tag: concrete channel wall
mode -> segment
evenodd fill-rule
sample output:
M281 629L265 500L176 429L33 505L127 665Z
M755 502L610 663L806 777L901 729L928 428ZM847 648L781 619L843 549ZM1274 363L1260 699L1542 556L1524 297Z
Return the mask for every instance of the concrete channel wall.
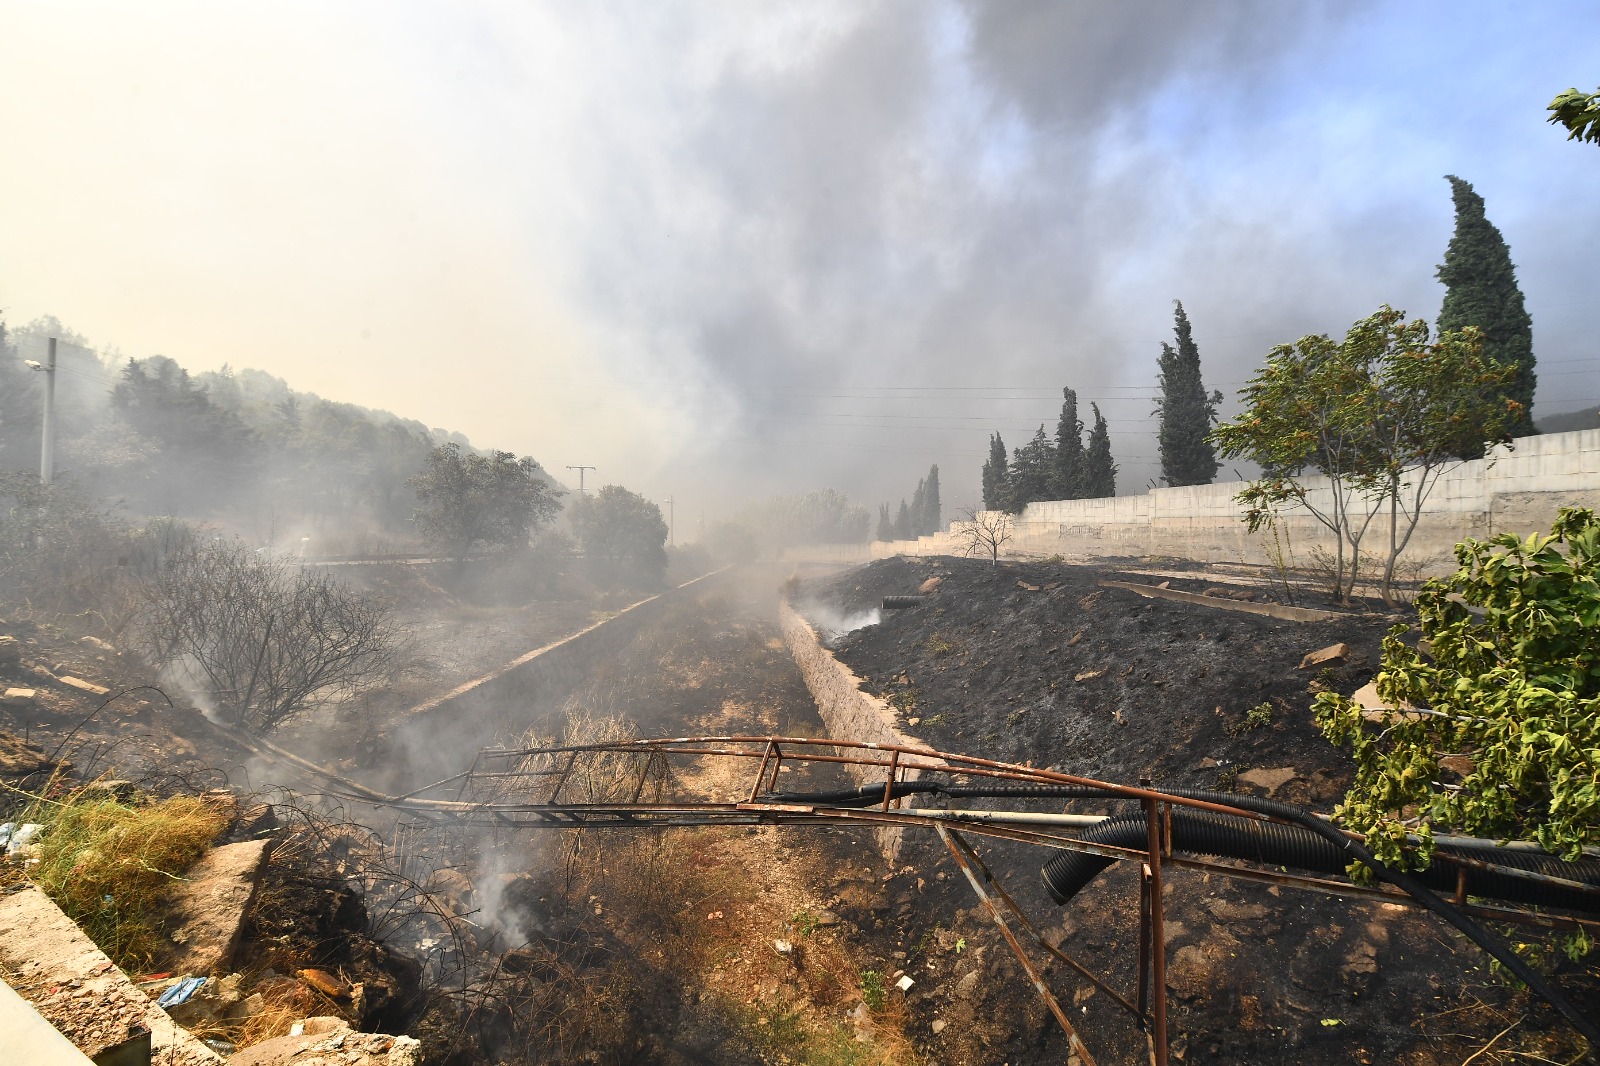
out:
M783 635L815 701L829 737L871 744L926 748L926 743L899 730L894 709L888 702L861 689L861 679L826 648L812 625L786 602L780 605L780 619ZM875 831L875 839L886 860L892 864L897 858L902 829L885 827ZM887 778L887 769L851 768L850 772L857 785L881 783ZM904 771L901 779L914 780L918 775L916 771ZM914 797L901 802L906 806L914 806Z
M616 614L557 641L527 653L493 671L413 708L399 732L414 766L436 770L440 778L465 769L481 747L488 745L495 736L514 739L540 723L592 673L596 663L620 652L678 595L701 587L724 572L719 570L624 608Z
M1273 543L1270 533L1247 534L1235 495L1243 486L1238 481L1204 486L1154 489L1144 494L1101 499L1040 502L1028 505L1014 521L1013 535L1002 554L1015 557L1060 555L1071 560L1116 557L1170 557L1205 562L1272 563ZM1402 559L1432 572L1453 568L1452 548L1461 539L1513 532L1523 535L1548 528L1561 506L1600 507L1600 429L1520 438L1513 448L1497 448L1491 457L1460 464L1442 475L1424 504L1422 518ZM1333 551L1333 536L1303 508L1288 509L1283 525L1293 565L1308 565L1315 550ZM959 522L946 531L911 541L873 542L870 557L960 554ZM1388 529L1386 513L1373 521L1362 554L1386 554ZM1332 501L1327 478L1307 477L1312 503L1325 511Z

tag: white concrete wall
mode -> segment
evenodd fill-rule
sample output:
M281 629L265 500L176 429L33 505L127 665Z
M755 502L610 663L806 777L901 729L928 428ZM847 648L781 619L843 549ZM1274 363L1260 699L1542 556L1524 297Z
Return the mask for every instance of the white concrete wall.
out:
M1154 489L1141 496L1032 503L1015 520L1013 537L1003 553L1015 557L1060 555L1070 559L1161 556L1211 562L1269 563L1272 537L1268 534L1247 535L1240 506L1233 498L1243 483L1232 482L1203 486ZM1520 438L1513 448L1499 448L1492 457L1456 465L1441 476L1423 506L1423 516L1402 559L1427 564L1431 573L1453 567L1452 547L1464 537L1483 537L1507 531L1523 534L1548 528L1561 506L1600 507L1600 429ZM1294 508L1283 523L1295 561L1305 564L1316 547L1331 552L1335 547L1331 533L1303 509ZM948 531L910 541L873 542L871 556L959 554L962 546L953 523ZM1378 557L1385 555L1389 529L1384 515L1373 522L1362 552ZM1304 478L1314 505L1323 509L1332 501L1325 477Z

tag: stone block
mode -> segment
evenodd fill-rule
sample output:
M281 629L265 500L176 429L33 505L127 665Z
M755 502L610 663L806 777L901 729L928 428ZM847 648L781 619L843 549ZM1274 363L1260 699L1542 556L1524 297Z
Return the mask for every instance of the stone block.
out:
M253 840L214 848L185 874L187 879L179 888L166 926L174 947L162 961L162 969L201 976L225 970L232 960L270 852L272 840Z
M90 695L101 696L108 694L110 689L76 677L63 675L58 678L59 682L64 685L78 690Z

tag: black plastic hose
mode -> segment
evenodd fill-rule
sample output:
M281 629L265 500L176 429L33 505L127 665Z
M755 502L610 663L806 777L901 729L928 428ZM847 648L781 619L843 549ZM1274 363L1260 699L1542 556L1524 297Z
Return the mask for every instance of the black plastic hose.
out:
M906 609L920 607L930 601L931 597L916 595L883 596L881 609L888 610Z

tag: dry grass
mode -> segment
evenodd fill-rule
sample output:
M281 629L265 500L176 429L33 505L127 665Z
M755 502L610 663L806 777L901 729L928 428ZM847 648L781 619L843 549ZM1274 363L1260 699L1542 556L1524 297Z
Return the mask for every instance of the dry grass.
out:
M164 896L187 869L206 853L224 826L224 817L197 797L181 796L147 803L123 802L91 788L74 790L54 799L47 794L27 796L12 818L44 825L30 856L35 860L24 866L13 860L7 864L6 877L32 879L120 967L134 973L148 966L160 941L155 927Z

